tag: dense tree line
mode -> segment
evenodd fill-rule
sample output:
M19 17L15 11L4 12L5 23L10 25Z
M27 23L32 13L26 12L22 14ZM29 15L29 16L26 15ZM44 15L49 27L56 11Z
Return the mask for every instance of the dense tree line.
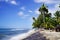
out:
M49 13L48 9L46 8L48 7L43 4L39 9L40 13L37 18L33 17L34 22L33 22L32 26L34 27L32 28L43 28L50 29L48 28L52 29L56 27L56 26L60 24L60 10L58 10L54 13L54 17L52 17L52 13ZM60 9L60 4L59 7Z

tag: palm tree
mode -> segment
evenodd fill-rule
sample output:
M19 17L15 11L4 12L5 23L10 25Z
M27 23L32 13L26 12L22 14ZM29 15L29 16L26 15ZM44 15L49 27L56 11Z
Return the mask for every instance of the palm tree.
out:
M34 21L32 25L34 29L35 28L40 28L40 26L41 22L37 19L33 18Z
M57 10L54 15L55 15L57 23L59 24L60 20L59 22L60 18L60 10ZM59 7L60 9L60 5L59 3Z
M48 11L47 7L43 4L40 8L39 11L42 13L40 14L39 15L35 20L35 17L33 17L34 22L33 22L32 26L33 24L33 28L42 28L40 27L45 28L55 28L53 27L57 24L54 23L56 23L55 18L54 20L51 16L51 13L48 13Z
M56 11L54 15L55 15L57 20L58 22L58 18L60 17L60 15L59 11Z
M40 9L39 10L43 16L43 23L45 26L45 14L48 13L48 10L44 4L40 7Z

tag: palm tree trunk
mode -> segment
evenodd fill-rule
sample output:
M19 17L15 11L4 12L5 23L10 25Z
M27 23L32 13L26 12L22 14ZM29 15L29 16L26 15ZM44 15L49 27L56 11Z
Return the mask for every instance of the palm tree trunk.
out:
M45 14L44 16L45 12L43 10L43 22L45 27Z

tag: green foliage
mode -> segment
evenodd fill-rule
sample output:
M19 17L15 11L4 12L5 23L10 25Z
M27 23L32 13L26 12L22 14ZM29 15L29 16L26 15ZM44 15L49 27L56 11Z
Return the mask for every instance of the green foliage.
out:
M39 28L41 23L41 21L39 21L40 18L34 20L33 18L34 21L32 25L33 27L34 28Z
M60 11L56 11L54 15L55 15L56 21L59 25L60 23Z
M32 26L33 24L33 28L42 28L40 27L44 28L48 28L46 29L52 28L50 29L55 28L59 23L60 25L60 11L56 11L54 15L55 15L55 17L51 17L51 14L53 13L48 13L48 11L47 7L43 4L39 9L39 11L42 13L40 14L39 15L35 20L35 17L33 17L34 22L33 22Z
M41 12L44 11L48 13L48 10L44 4L40 7L39 11Z

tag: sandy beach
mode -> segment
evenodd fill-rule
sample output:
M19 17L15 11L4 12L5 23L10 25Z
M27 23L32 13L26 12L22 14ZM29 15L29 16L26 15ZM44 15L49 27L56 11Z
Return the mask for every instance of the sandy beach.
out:
M60 32L53 32L55 31L50 32L49 30L43 30L45 31L38 30L32 29L34 30L30 30L29 32L23 34L17 35L9 39L12 40L60 40Z
M44 35L39 33L39 32L37 32L28 37L22 40L48 40L43 36Z
M22 40L60 40L60 32L57 32L48 30L40 31L40 30L30 36Z
M44 35L46 38L46 39L51 40L60 40L60 32L58 32L52 31L52 32L48 30L44 30L44 31L39 32Z

